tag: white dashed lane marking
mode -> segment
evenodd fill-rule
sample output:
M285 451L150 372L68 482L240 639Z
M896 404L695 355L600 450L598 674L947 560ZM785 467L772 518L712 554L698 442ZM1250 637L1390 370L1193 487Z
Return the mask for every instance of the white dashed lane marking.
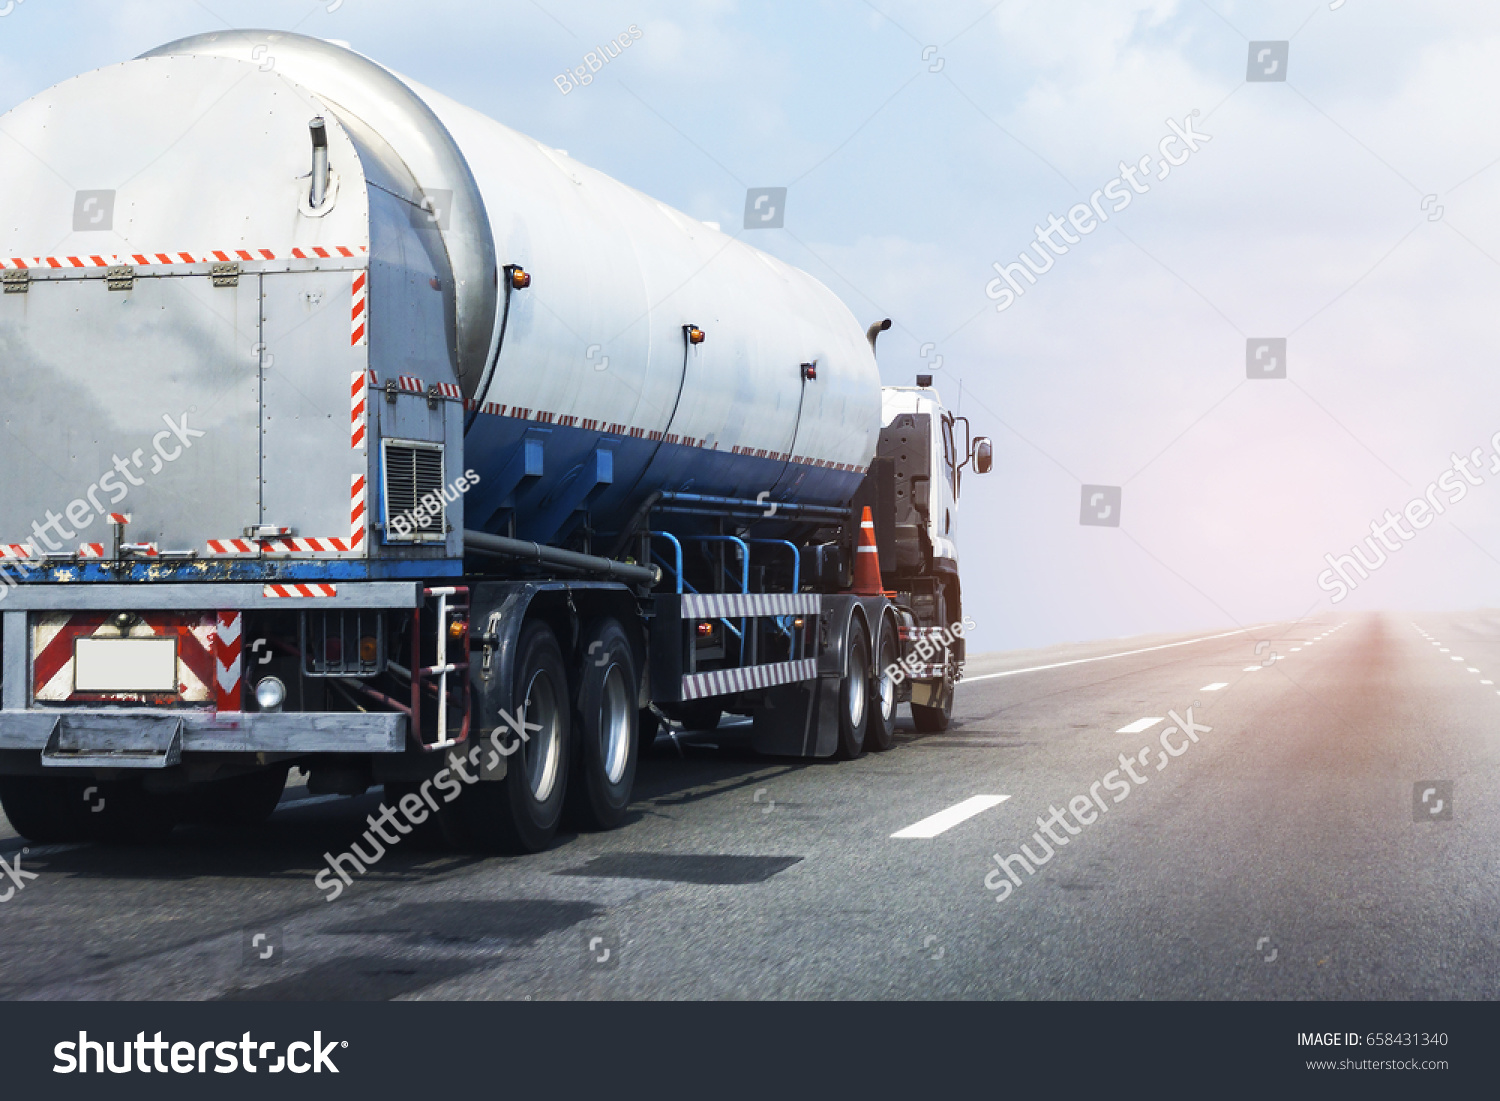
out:
M976 795L892 834L891 838L916 839L930 839L974 816L1009 799L1009 795Z
M1119 729L1115 733L1128 734L1140 733L1163 721L1163 717L1143 717Z

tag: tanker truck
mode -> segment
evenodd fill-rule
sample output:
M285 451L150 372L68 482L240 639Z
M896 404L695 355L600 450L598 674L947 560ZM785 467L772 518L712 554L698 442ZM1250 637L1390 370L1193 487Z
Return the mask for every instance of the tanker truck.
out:
M882 390L874 350L887 319L866 328L815 278L337 44L287 33L241 31L195 36L61 83L0 117L0 404L9 476L0 496L0 803L17 832L36 841L159 838L185 818L251 823L274 810L293 765L307 772L310 793L355 795L383 785L387 802L430 807L450 842L479 850L538 851L564 822L604 830L624 820L639 759L662 736L746 715L755 751L797 757L850 757L891 747L902 702L921 731L945 729L965 657L955 527L962 472L989 470L991 445L943 407L929 377Z

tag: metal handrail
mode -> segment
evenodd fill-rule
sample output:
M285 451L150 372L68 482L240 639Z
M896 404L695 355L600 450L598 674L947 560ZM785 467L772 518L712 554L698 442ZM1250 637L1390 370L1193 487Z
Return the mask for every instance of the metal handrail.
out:
M683 551L681 542L674 534L664 531L650 531L648 536L665 538L673 544L675 551L675 567L674 571L676 594L683 594Z
M792 554L793 569L791 590L794 594L800 590L800 549L790 540L761 538L763 539L747 539L746 542L758 544L781 545L789 548Z

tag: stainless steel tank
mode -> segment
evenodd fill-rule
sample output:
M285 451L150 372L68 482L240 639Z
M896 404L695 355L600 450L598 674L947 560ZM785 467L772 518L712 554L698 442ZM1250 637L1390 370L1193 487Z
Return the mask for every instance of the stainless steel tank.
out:
M32 294L0 297L0 411L38 477L0 503L0 543L29 537L30 522L87 490L124 441L191 405L207 433L195 454L135 493L140 534L171 546L219 542L256 524L291 524L303 535L336 531L345 545L308 554L364 555L347 523L347 487L363 474L377 488L381 468L348 439L349 379L368 378L373 406L387 381L454 403L429 426L439 439L461 423L463 465L482 476L463 502L466 525L556 542L585 520L596 533L616 532L654 490L833 505L847 502L874 456L882 411L878 371L863 329L833 292L804 273L343 47L277 31L199 35L58 85L0 118L0 129L21 151L0 159L0 264L31 276ZM323 210L311 208L311 118L325 117L330 191ZM258 296L211 285L214 257L222 253L271 290ZM88 189L110 194L109 230L79 220L78 202ZM116 261L132 265L135 285L113 297L101 285ZM368 410L372 434L398 428ZM516 268L532 277L525 290L509 283ZM689 343L686 326L702 329L703 343Z

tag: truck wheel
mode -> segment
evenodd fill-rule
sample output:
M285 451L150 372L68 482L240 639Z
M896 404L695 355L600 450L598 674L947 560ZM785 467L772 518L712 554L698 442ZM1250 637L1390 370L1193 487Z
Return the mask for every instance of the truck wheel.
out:
M282 765L265 770L212 782L191 793L188 817L193 821L225 826L249 826L263 823L277 807L286 784L290 765Z
M90 815L94 828L90 831L96 839L106 843L133 845L157 844L166 840L180 820L184 808L181 796L156 794L146 791L140 781L128 780L99 784L99 793L105 801L99 813Z
M897 713L897 685L889 671L899 660L896 637L893 626L887 624L881 640L869 704L870 714L866 735L867 748L877 751L887 751L894 745Z
M869 645L863 629L855 625L851 639L847 673L841 683L839 697L839 740L837 755L843 759L855 759L863 753L870 713Z
M945 703L940 707L911 704L911 710L914 723L917 730L924 733L935 733L946 731L949 727L952 710L953 693L951 684L944 694Z
M80 841L90 838L93 824L87 792L97 806L98 790L90 792L91 782L71 778L0 776L0 806L16 832L29 840L42 844Z
M519 701L518 720L527 724L528 736L508 759L506 776L502 780L472 783L456 803L465 836L476 846L487 850L516 853L538 852L547 847L558 827L567 788L570 734L568 680L562 654L551 628L536 620L522 630L517 649L514 700Z
M576 717L578 731L567 800L570 820L586 829L611 829L622 823L630 802L638 755L636 688L638 683L631 644L622 626L614 619L603 619L583 634L589 641L580 672Z

